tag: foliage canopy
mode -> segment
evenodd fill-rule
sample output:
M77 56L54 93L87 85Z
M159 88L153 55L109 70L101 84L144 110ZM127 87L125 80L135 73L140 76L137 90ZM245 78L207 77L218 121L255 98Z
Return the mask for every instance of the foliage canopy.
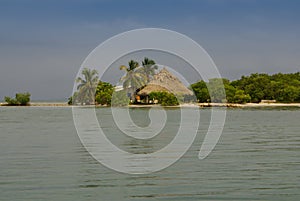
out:
M230 81L226 79L212 79L207 82L201 80L191 85L191 89L192 88L199 102L222 102L226 101L232 103L246 103L250 102L257 103L262 101L260 100L275 100L278 102L300 102L300 72L287 74L278 73L273 75L255 73L248 76L243 76L239 79L234 81ZM223 100L222 97L221 89L219 89L224 87L226 95L226 100Z
M20 105L24 106L29 104L30 100L30 98L31 94L27 92L28 93L17 93L15 97L16 98L7 97L7 95L4 99L6 103L7 102L8 105L12 105L12 106L16 105Z

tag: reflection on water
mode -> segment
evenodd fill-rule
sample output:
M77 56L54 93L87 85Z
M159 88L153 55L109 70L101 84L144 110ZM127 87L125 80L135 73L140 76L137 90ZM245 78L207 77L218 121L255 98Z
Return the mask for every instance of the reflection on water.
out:
M71 108L13 108L0 107L0 200L128 200L184 200L299 200L300 162L300 141L299 128L300 110L294 109L228 109L224 132L218 144L209 157L203 160L198 160L198 153L208 125L210 116L210 109L201 110L201 125L196 139L193 145L183 158L170 167L157 173L137 176L117 173L104 167L92 158L81 145L75 130L72 118ZM129 138L117 132L108 134L108 138L123 149L138 153L155 151L174 138L171 132L149 141L142 141ZM100 122L108 113L108 109L97 109L97 115ZM107 131L112 130L107 123ZM137 120L142 121L143 117Z

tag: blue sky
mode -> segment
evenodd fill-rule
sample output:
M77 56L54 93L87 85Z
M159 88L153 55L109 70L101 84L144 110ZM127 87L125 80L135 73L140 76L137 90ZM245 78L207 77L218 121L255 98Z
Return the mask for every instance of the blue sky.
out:
M102 42L116 34L136 28L154 27L174 30L190 37L206 49L217 65L222 76L232 79L238 79L241 75L256 72L276 73L281 72L295 72L300 70L300 44L299 40L300 32L300 1L292 0L283 1L275 0L205 0L201 1L191 0L180 1L176 0L130 0L126 1L92 0L0 0L0 87L0 99L6 95L12 96L17 92L30 91L33 99L64 99L72 93L73 81L82 62L89 53Z

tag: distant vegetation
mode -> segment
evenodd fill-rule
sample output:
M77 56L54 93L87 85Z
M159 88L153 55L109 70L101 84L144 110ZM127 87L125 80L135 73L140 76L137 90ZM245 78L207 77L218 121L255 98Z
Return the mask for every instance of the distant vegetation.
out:
M174 106L179 105L179 101L175 95L171 93L165 92L151 92L149 95L149 99L153 100L157 100L159 104L160 103L163 106Z
M128 63L128 67L124 65L120 65L120 70L123 70L127 73L119 80L123 83L123 87L130 96L132 101L135 102L135 100L136 90L148 84L148 83L152 78L154 76L155 72L158 68L155 64L155 61L152 60L146 57L145 57L143 61L142 62L142 66L140 66L138 62L131 59Z
M77 88L78 92L74 94L72 98L72 102L84 104L88 105L93 104L95 104L95 96L96 90L99 80L98 73L95 69L93 70L86 68L84 68L81 73L82 73L82 77L78 77L76 80L77 84L78 82Z
M240 79L232 81L224 78L215 78L211 79L207 82L201 80L189 86L194 92L198 102L205 103L249 103L258 103L264 100L270 100L282 103L300 103L300 72L285 74L279 73L272 75L255 73L248 76L242 76ZM82 69L82 77L76 78L77 86L77 90L69 99L68 104L94 105L121 106L125 106L131 103L136 103L137 89L146 84L151 80L157 68L154 61L147 58L145 58L141 66L134 60L129 61L128 66L121 66L119 70L125 70L125 74L120 80L123 84L123 89L115 91L115 86L109 83L101 81L99 79L97 71L86 68ZM173 106L188 101L194 101L192 97L180 97L168 92L160 92L152 91L148 96L150 103L157 103L163 106ZM29 105L31 93L17 93L15 98L5 97L4 101L9 105L15 106L20 105Z
M17 93L15 97L16 98L7 97L7 95L4 99L4 101L8 104L6 105L13 106L17 106L19 105L24 106L29 105L30 99L31 94L29 93Z
M233 103L258 103L264 100L270 100L278 102L287 103L300 102L300 72L295 73L285 74L280 73L272 75L255 73L248 76L242 76L240 79L232 81L224 78L215 78L211 79L207 82L201 80L189 86L194 92L198 102ZM141 65L136 61L130 60L127 66L121 65L119 69L125 71L124 76L120 78L123 88L115 92L115 87L108 82L99 81L98 72L87 68L82 69L82 77L78 77L76 80L78 84L77 90L69 100L69 104L76 104L89 105L93 104L121 106L138 103L140 97L136 94L140 89L145 86L153 79L157 66L153 60L144 57ZM149 103L158 103L164 106L175 105L188 101L193 102L194 98L176 97L174 94L166 92L160 92L152 91L148 96ZM24 102L16 99L5 98L11 104L24 104Z
M263 100L276 100L276 102L290 103L295 102L300 102L300 72L295 73L285 74L280 73L272 75L264 74L260 74L256 73L249 76L243 76L239 79L234 81L230 81L227 79L212 79L207 83L202 80L198 82L191 85L191 89L192 88L199 102L218 102L241 103L246 103L250 102L257 103ZM224 84L225 91L226 95L226 99L223 99L222 94L219 89L222 88L222 84ZM211 94L210 95L208 89L210 89Z
M101 81L99 81L98 74L97 70L93 70L86 68L85 67L82 71L82 77L78 77L76 80L77 84L78 82L77 91L69 98L68 103L69 105L74 104L90 105L93 104L107 105L111 105L112 95L114 91L114 86L113 86L109 83Z
M114 86L109 83L101 81L99 81L97 86L96 91L95 99L97 104L104 105L111 105L112 95L114 91Z
M76 82L78 83L77 90L69 99L68 104L76 104L89 105L93 104L121 106L130 104L130 98L132 103L135 103L136 90L141 87L146 85L155 73L155 71L158 67L156 66L154 61L145 57L143 61L141 67L137 61L131 60L128 62L128 66L121 65L119 69L125 71L125 75L119 79L123 85L123 89L120 91L114 91L114 86L107 82L99 81L98 75L98 71L85 68L82 71L82 77L77 77Z

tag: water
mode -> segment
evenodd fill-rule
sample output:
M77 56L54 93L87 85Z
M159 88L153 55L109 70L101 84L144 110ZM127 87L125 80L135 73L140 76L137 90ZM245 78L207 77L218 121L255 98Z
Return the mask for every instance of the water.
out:
M197 156L209 122L210 114L210 109L201 109L201 126L196 139L193 145L183 158L170 167L157 173L135 176L117 173L101 165L90 156L80 142L73 123L71 108L7 107L0 107L0 200L6 201L19 200L99 200L103 201L118 200L136 200L140 201L157 200L246 200L300 200L300 123L300 110L287 108L273 109L228 109L225 127L219 142L213 152L205 160L199 160ZM165 129L165 134L147 142L121 136L116 132L112 132L106 135L113 143L128 151L139 153L157 150L172 139L172 126ZM112 131L116 129L109 119L109 109L102 108L97 110L97 116L107 131ZM149 120L145 117L148 109L133 109L131 113L138 124L146 126ZM177 109L169 109L168 113L172 114Z

